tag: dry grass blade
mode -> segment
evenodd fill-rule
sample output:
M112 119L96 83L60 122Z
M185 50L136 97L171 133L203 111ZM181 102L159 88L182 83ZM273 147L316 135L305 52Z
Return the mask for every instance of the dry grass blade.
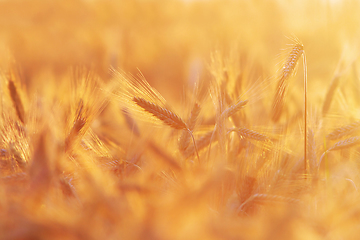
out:
M201 108L199 104L195 103L191 112L191 114L187 124L189 131L193 132L194 129L200 112ZM188 148L190 141L191 136L190 133L187 131L183 131L182 135L180 136L179 145L179 149L182 153L184 151Z
M25 113L23 105L19 94L16 86L13 80L12 79L12 72L8 83L8 87L13 105L16 111L16 113L20 121L24 124L25 122Z
M340 80L340 75L338 74L336 74L334 78L332 80L329 87L327 92L325 98L322 109L322 115L325 116L328 112L330 108L332 101L334 97L335 92L338 88Z
M360 128L360 121L356 121L348 125L343 126L336 129L325 137L330 140L335 140L340 138L346 136L353 134L353 133L358 131Z
M272 109L272 118L273 122L278 122L279 119L281 115L285 97L287 89L288 79L294 71L295 68L299 59L303 53L303 45L299 43L296 43L289 55L281 71L280 79L277 87L273 102Z
M187 129L187 127L183 120L177 115L170 110L162 107L151 102L145 100L145 99L138 97L134 97L133 100L135 103L146 111L150 113L155 117L160 120L165 124L173 128L178 129Z

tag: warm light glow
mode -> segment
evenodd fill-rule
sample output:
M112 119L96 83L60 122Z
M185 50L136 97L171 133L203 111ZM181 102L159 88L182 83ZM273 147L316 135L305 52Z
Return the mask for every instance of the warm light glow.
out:
M0 5L0 127L0 239L273 239L357 239L359 226L360 146L360 64L359 60L360 40L360 1L316 0L277 1L213 0L125 0L118 1L80 0L1 0Z

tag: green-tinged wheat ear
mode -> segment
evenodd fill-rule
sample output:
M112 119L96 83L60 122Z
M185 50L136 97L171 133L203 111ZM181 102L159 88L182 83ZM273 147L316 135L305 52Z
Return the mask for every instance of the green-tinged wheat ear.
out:
M322 109L322 115L325 116L330 108L332 101L334 97L335 92L337 89L339 85L340 79L340 75L337 74L332 80L329 87L327 92L325 98Z
M360 130L360 121L356 121L348 125L343 126L336 129L325 137L330 140L335 140L340 138L346 136L350 135Z
M187 129L187 127L185 123L180 117L170 110L148 101L142 98L138 97L133 97L133 100L135 103L146 111L150 113L155 117L160 120L165 124L173 128L178 129Z
M270 140L269 137L268 137L265 135L249 129L245 128L232 128L228 130L228 133L233 132L234 132L238 133L241 138L254 139L252 140L262 141L266 141Z
M293 73L299 59L303 53L303 45L298 43L294 46L287 59L281 71L281 73L277 88L275 94L272 107L272 118L273 122L278 122L279 119L281 115L284 103L284 99L286 94L288 82L288 80L292 73Z
M189 131L193 132L194 129L200 112L201 108L199 104L195 103L192 110L189 118L187 124ZM191 136L189 132L187 131L183 131L181 137L180 135L179 144L179 149L182 153L183 152L188 148L190 141Z
M25 113L23 105L21 99L19 95L18 90L13 80L12 79L12 75L10 75L10 78L8 83L8 87L10 94L11 99L17 115L20 121L24 124L25 122Z

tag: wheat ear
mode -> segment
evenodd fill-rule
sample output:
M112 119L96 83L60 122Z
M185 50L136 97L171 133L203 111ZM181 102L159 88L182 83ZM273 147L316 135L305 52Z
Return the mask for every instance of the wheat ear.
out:
M320 165L322 160L328 152L333 151L345 149L347 149L360 144L360 136L354 136L356 137L351 137L344 140L339 141L336 143L331 147L323 153L318 164L320 168Z
M238 207L237 212L239 215L243 210L244 206L250 202L257 201L255 202L262 203L266 202L275 203L286 203L299 204L302 202L298 199L287 197L277 195L261 194L255 194L250 197Z
M25 122L25 114L23 105L17 89L15 83L14 85L14 81L12 79L12 72L8 83L8 87L13 104L16 111L16 113L20 121L24 124Z
M194 137L192 133L189 129L184 121L176 114L170 110L148 101L142 98L138 97L133 97L133 100L135 103L146 111L150 113L155 117L160 120L165 124L175 129L183 130L187 130L190 135L191 135L193 141L195 152L196 150L198 161L199 157Z
M146 111L150 113L155 117L160 120L165 124L175 129L187 129L187 127L185 123L180 117L170 110L148 101L142 98L138 97L134 97L133 100L135 103Z
M293 48L290 53L281 71L280 80L279 80L272 106L272 118L273 122L278 122L279 119L281 115L283 106L288 83L287 81L293 72L297 64L297 63L303 52L303 45L299 43L297 43Z
M356 131L359 130L360 126L360 121L356 121L348 125L343 126L336 129L325 137L330 140L335 140L340 138L344 136L350 135Z
M200 112L201 108L199 104L195 103L191 112L190 116L188 120L187 125L190 131L193 132L194 129ZM179 144L179 149L182 153L183 152L188 148L190 142L190 138L191 136L189 132L185 131L184 130L181 136L180 135Z
M243 100L245 101L239 101L235 104L229 107L225 110L222 113L220 117L221 118L225 119L231 116L237 112L242 108L248 103L248 100Z
M230 128L228 131L228 133L232 132L236 132L239 136L241 138L246 138L255 140L260 141L266 141L270 140L267 136L252 130L245 128Z
M326 151L333 151L343 149L349 148L360 143L360 136L354 136L356 137L351 137L344 140L340 141L336 143L331 147Z

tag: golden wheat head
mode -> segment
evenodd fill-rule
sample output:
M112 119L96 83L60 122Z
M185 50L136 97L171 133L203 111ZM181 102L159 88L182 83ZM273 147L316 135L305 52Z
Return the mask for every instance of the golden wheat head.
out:
M287 90L288 80L294 71L298 61L303 53L303 45L300 43L296 43L294 47L292 49L286 61L281 70L280 78L276 90L272 106L272 118L273 122L278 122L279 119L282 113L283 106L286 93Z

